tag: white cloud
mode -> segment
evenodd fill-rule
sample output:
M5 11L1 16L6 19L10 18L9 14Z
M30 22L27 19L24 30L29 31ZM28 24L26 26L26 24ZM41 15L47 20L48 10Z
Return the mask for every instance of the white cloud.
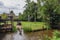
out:
M1 6L0 11L0 12L3 11L4 13L4 9L5 10L9 10L9 8L15 12L18 13L19 12L23 12L24 9L23 8L25 5L25 0L0 0L0 8ZM4 6L2 6L3 3ZM1 8L2 8L3 9L1 9ZM7 12L8 12L9 11L7 11Z
M25 4L24 0L0 0L1 1L3 2L5 6L10 7L18 7L22 8Z
M4 3L0 1L0 6L3 6L4 4Z
M24 7L26 3L24 2L27 0L0 0L0 7L3 7L1 8L0 8L0 12L9 12L9 8L15 12L15 14L21 12L22 13L24 9L23 7ZM36 0L33 1L38 2Z

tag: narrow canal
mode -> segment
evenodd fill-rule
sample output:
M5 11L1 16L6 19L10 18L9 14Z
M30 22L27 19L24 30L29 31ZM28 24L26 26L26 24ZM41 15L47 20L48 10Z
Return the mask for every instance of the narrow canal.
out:
M43 38L47 36L45 35L47 35L51 37L52 35L52 31L51 30L47 31L46 30L44 31L32 32L24 33L23 31L21 36L19 33L19 31L18 31L15 33L0 33L0 40L45 40ZM44 34L45 36L43 36Z

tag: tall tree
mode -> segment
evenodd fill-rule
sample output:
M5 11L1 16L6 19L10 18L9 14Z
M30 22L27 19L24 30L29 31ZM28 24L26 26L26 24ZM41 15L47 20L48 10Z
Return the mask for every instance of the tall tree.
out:
M23 17L21 13L19 13L19 20L22 20Z
M31 18L35 19L36 22L37 16L37 10L38 6L37 8L37 3L36 3L32 1L33 2L26 2L29 3L25 6L27 6L25 10L24 9L24 13L28 14L27 17L30 22L30 19L33 19Z
M13 10L10 11L10 16L13 16L13 19L17 19L15 18L15 14Z
M26 0L27 5L26 3L27 14L29 15L27 15L28 19L29 22L30 20L29 18L30 14L29 16L30 10L30 3L31 1L30 0Z
M49 22L50 24L54 26L54 25L58 24L58 20L59 19L60 11L59 13L60 8L60 4L59 4L58 0L41 0L41 2L45 5L41 6L40 7L40 13L43 18L43 19L45 22ZM56 18L58 17L58 19ZM59 15L58 15L58 14L59 14Z
M10 15L16 16L15 15L12 9L10 12Z

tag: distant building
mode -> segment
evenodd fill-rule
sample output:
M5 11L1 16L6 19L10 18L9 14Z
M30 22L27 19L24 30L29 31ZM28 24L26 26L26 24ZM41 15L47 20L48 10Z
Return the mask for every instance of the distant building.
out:
M18 15L17 17L14 13L4 13L7 15L7 19L11 19L10 18L12 15L13 19L18 19ZM1 17L3 15L1 14L0 14Z

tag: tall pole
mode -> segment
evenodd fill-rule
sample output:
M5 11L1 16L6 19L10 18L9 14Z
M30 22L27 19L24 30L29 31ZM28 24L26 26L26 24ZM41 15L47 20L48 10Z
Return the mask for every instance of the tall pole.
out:
M0 19L1 21L1 17L0 15ZM1 26L1 22L0 24Z

